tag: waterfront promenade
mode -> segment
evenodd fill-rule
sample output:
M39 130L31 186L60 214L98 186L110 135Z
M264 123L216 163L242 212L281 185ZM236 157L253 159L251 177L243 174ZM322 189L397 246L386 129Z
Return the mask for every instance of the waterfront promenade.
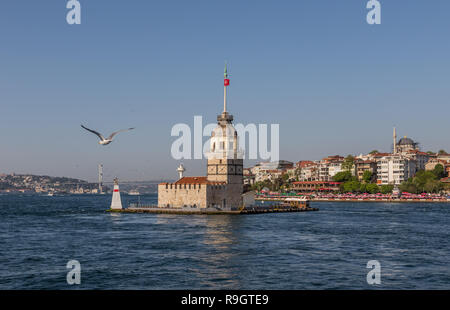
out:
M315 195L306 196L310 201L333 202L380 202L384 203L388 202L405 203L450 203L450 198L443 196L429 196L431 197L416 195L408 195L397 197L390 195L323 195L313 196ZM261 201L272 201L276 202L285 200L287 197L291 197L293 196L275 195L258 195L254 200Z

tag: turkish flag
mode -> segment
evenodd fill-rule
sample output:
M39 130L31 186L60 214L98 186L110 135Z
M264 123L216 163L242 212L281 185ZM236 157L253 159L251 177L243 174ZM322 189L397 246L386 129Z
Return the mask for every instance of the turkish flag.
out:
M230 80L228 79L224 79L224 86L229 86L230 84Z

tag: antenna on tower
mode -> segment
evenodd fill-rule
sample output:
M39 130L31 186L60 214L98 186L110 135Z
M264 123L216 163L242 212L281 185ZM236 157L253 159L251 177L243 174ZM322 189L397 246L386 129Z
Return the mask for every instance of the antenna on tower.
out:
M103 166L104 165L100 164L98 166L98 190L100 194L103 194Z

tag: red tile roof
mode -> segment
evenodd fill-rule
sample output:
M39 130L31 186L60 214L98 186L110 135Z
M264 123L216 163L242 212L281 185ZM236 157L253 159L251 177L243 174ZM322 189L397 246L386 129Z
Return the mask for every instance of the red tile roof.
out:
M371 156L376 157L383 157L392 155L394 154L388 153L373 153L375 154L370 154Z
M298 166L296 167L304 168L313 166L317 166L318 164L312 161L308 161L304 160L305 161L299 161L296 165Z
M409 150L408 153L423 155L429 156L429 154L427 153L416 150Z

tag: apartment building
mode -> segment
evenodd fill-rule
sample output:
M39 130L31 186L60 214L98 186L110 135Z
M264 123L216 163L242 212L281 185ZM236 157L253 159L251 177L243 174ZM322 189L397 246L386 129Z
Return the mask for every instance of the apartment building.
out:
M398 185L405 181L409 178L414 176L417 170L416 165L416 161L401 155L392 155L381 158L377 163L377 183L381 185L385 185L389 184Z

